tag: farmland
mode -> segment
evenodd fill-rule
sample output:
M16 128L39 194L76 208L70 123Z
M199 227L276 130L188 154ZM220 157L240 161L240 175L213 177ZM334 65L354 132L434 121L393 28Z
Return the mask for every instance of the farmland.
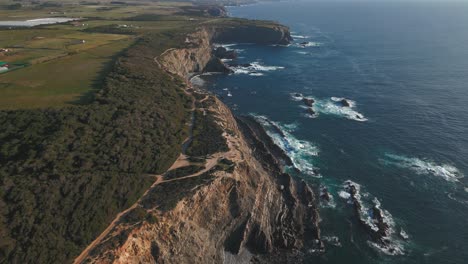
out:
M158 32L182 27L188 24L188 17L172 15L181 11L176 7L190 5L186 3L163 3L139 2L132 5L116 5L87 3L75 4L71 1L61 1L54 4L38 6L30 3L23 4L21 8L8 11L7 6L16 2L8 2L0 7L0 17L4 20L22 20L49 17L61 17L65 15L80 20L59 24L45 25L28 28L0 28L0 47L9 51L0 53L0 61L5 61L11 65L10 71L0 74L0 110L54 108L87 103L91 102L93 95L99 88L105 75L113 64L116 57L134 44L139 37L148 32Z

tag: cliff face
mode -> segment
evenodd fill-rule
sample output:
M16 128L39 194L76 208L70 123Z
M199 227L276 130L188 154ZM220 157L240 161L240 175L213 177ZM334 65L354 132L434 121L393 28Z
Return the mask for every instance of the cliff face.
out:
M244 43L271 44L285 45L289 44L293 40L287 27L280 25L259 26L245 25L235 25L230 27L226 27L216 30L214 37L215 42L239 42L240 39Z
M319 221L315 195L309 186L304 182L296 180L281 171L281 167L289 162L283 155L274 155L277 150L260 125L250 118L242 118L236 121L230 110L214 96L198 91L194 98L202 98L197 100L196 106L207 115L213 115L217 125L224 131L223 136L228 144L228 151L214 154L205 160L205 171L176 179L157 182L143 197L138 204L116 223L100 242L93 246L82 262L101 263L244 263L250 261L270 263L281 260L273 256L282 256L299 251L305 247L322 250L323 246L320 241ZM185 76L194 71L202 71L211 58L211 41L220 37L215 31L203 29L188 37L193 46L184 49L170 50L159 59L169 72Z
M141 202L141 206L151 214L154 220L133 221L129 220L119 223L102 242L96 246L86 261L97 263L205 263L242 262L253 258L260 262L265 261L273 254L292 252L303 248L305 241L313 241L320 238L318 227L318 216L314 194L307 184L293 180L289 175L281 173L277 168L280 161L268 153L268 147L259 139L263 136L253 130L247 121L242 122L242 133L230 111L221 101L214 99L215 103L209 107L210 112L215 113L219 125L226 131L225 135L230 150L222 156L234 162L235 168L232 172L215 169L211 176L195 186L195 191L178 202L174 209L164 210L164 202L154 198L162 190L156 188ZM321 249L321 244L311 245ZM168 183L160 183L169 188Z
M288 28L284 26L275 24L269 24L268 26L251 24L245 25L230 25L219 26L208 25L187 36L185 43L186 48L176 49L171 49L162 54L159 59L160 63L171 73L186 77L190 74L205 71L228 72L229 70L221 61L212 55L213 48L211 43L240 43L273 44L285 45L290 43L292 39Z

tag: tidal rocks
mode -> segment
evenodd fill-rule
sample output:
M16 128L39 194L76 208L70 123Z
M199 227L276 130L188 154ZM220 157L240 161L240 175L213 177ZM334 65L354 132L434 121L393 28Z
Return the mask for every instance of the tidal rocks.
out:
M311 115L315 115L316 113L313 109L312 107L308 108L307 108L306 112Z
M237 58L237 54L235 50L229 50L224 47L218 47L213 51L213 55L217 57L217 58L224 59L235 59Z
M232 73L232 70L219 59L220 58L213 57L206 65L204 69L205 72L213 72L228 73Z
M314 102L315 102L314 99L310 98L303 98L302 100L306 106L312 107Z
M391 235L394 233L391 217L391 215L380 207L380 203L376 197L371 201L362 201L361 198L370 196L367 194L361 194L359 185L351 181L346 181L344 187L345 191L349 194L349 201L353 206L355 212L361 225L366 231L370 238L370 244L389 255L397 255L404 254L404 249L397 243L393 242L394 236ZM400 236L404 236L400 234Z
M331 197L329 193L327 188L325 187L324 186L321 190L320 196L321 200L322 200L328 203L331 201Z
M351 103L346 99L344 98L340 100L339 103L344 107L351 107Z

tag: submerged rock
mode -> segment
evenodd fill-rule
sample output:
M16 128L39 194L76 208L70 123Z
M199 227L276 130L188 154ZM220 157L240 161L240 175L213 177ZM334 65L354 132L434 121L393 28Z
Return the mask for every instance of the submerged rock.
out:
M313 115L315 115L316 114L314 110L312 109L314 108L309 107L311 108L307 108L307 110L306 110L308 114Z
M331 198L327 188L325 187L324 186L321 190L321 194L320 197L323 201L330 202L331 200Z
M315 102L314 99L310 98L303 98L302 100L306 106L312 107L314 102Z

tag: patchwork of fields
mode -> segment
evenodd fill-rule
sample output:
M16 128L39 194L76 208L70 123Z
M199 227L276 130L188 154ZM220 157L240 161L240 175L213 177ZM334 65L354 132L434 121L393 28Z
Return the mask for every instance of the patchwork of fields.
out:
M87 103L92 100L94 92L102 85L103 79L118 56L138 40L139 36L149 31L158 32L173 28L179 28L188 23L188 17L173 15L181 11L177 8L190 5L186 3L176 4L146 2L131 6L127 5L99 5L90 3L77 5L63 0L60 6L44 6L40 7L25 5L17 10L6 10L0 6L0 17L4 20L22 20L49 17L67 17L80 18L80 20L61 24L45 25L28 28L0 28L0 49L5 49L9 52L0 52L0 62L9 63L10 71L0 73L0 110L48 108Z

